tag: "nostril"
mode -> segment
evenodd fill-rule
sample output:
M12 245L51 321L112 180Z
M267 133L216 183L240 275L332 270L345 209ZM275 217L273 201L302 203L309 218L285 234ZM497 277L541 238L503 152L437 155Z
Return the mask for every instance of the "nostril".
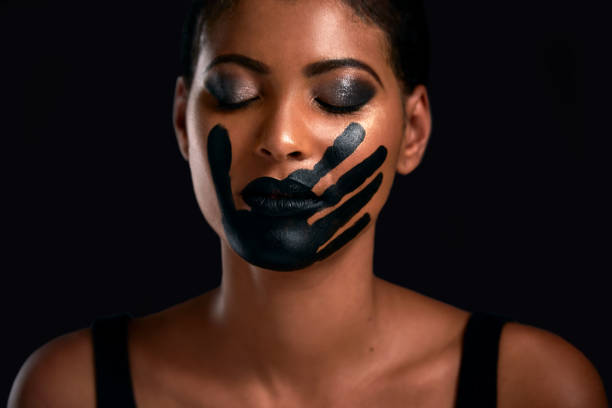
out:
M284 160L289 159L298 160L302 159L304 155L301 151L295 151L288 153L284 153L280 150L277 154L275 150L270 150L266 148L262 147L259 150L261 155L279 160Z

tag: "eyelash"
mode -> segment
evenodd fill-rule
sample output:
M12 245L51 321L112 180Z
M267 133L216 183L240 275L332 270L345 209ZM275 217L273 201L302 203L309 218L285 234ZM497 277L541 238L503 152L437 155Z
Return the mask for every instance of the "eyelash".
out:
M246 106L252 102L258 99L259 99L259 97L255 97L247 100L236 103L228 103L224 102L221 100L217 100L217 106L220 110L229 111L237 110Z
M328 113L334 115L338 115L351 114L357 111L363 107L366 104L364 103L356 105L346 106L338 106L326 103L316 97L315 101Z
M356 105L346 106L337 106L323 102L323 101L317 98L315 100L320 107L327 113L333 115L342 115L351 114L357 111L363 107L365 103ZM226 103L219 100L217 105L218 109L225 111L234 111L242 108L259 99L259 97L255 97L241 102L235 103Z

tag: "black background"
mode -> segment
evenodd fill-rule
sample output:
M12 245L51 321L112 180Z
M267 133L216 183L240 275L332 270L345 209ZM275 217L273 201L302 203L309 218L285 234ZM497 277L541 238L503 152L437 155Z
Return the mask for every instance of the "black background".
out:
M378 225L375 266L376 275L463 308L498 313L557 333L582 350L598 369L608 387L612 378L611 337L608 314L612 307L607 283L609 242L606 194L609 184L602 175L600 140L611 136L605 120L610 103L601 88L607 74L597 59L607 48L603 13L584 3L563 6L559 1L449 2L428 1L433 47L431 97L434 121L433 134L423 164L411 175L398 179ZM220 281L219 243L201 215L192 192L188 168L177 150L171 122L172 99L178 66L179 36L187 2L56 2L46 5L7 3L1 6L2 78L3 202L3 334L1 391L5 397L21 364L33 350L57 335L88 326L95 317L125 311L138 315L155 312L215 287Z

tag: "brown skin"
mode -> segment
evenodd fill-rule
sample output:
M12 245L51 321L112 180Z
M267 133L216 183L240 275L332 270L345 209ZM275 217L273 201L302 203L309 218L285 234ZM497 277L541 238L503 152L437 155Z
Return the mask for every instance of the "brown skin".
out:
M231 14L224 15L213 27L201 53L192 89L188 90L180 77L176 85L174 121L179 146L191 169L196 197L205 217L219 235L222 243L223 274L221 287L165 311L134 320L130 328L129 350L136 401L139 407L453 407L461 350L461 337L469 313L376 278L372 269L375 219L386 201L395 173L409 174L421 161L432 126L426 89L421 85L405 96L387 60L383 32L353 16L352 10L337 1L243 0ZM232 186L238 208L247 208L238 194L251 179L262 176L282 178L295 169L312 167L337 135L351 122L359 122L366 130L366 138L357 151L316 186L317 194L382 144L390 153L383 166L384 180L379 192L352 220L368 211L374 220L353 241L327 259L298 272L275 272L250 265L232 251L226 241L207 162L206 139L211 128L219 122L229 130L234 159L231 170ZM499 407L607 407L602 383L590 362L577 350L557 336L535 328L513 323L505 326L500 346ZM14 384L8 407L95 407L91 331L83 330L57 338L36 351L25 363ZM358 112L348 115L329 115L313 102L313 92L347 76L362 78L376 88L376 96ZM261 98L244 108L230 112L220 112L202 83L216 72L232 73ZM306 64L330 58L354 58L369 64L381 78L382 86L368 72L354 68L341 68L307 79L301 71ZM258 74L233 63L220 64L207 72L205 68L215 56L232 53L245 55L269 65L270 74Z

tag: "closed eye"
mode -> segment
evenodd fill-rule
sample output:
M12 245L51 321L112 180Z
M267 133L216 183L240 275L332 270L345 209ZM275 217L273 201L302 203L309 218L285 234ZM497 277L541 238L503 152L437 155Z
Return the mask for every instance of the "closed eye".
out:
M254 97L252 98L238 102L231 102L233 103L222 101L224 100L217 99L217 108L221 110L231 111L233 110L237 110L241 108L245 107L251 103L259 99L259 97Z
M216 102L216 108L223 110L230 111L242 108L259 98L259 94L256 87L248 81L228 74L219 73L215 73L208 78L205 83L205 88Z
M334 114L347 114L355 112L362 108L367 102L362 103L354 105L344 106L340 106L329 104L318 98L314 99L323 109L329 113Z

